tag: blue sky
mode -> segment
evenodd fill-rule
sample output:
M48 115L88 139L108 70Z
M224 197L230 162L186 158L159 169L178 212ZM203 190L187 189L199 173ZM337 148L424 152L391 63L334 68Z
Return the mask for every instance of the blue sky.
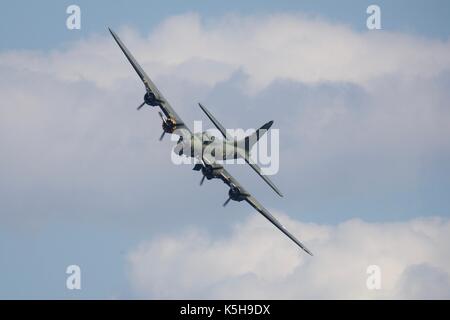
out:
M281 169L273 179L287 197L278 199L247 166L229 169L269 208L282 216L323 257L308 263L284 241L280 256L266 255L273 260L292 262L290 255L297 257L291 273L320 269L333 257L330 249L347 254L352 245L341 240L374 232L388 239L398 234L404 242L417 241L426 249L430 243L417 236L418 230L435 230L429 241L443 241L450 214L450 152L447 128L448 113L450 8L448 1L319 1L131 1L78 1L82 15L82 30L69 31L65 28L66 8L72 1L13 2L2 5L0 16L0 96L4 102L1 107L0 170L1 217L0 236L0 298L130 298L189 297L227 297L227 290L252 293L258 287L283 291L285 283L265 281L279 276L280 266L258 257L267 268L244 269L240 275L211 274L212 282L190 290L179 283L198 277L193 258L182 253L165 261L164 249L172 244L193 249L194 257L208 266L216 248L225 244L230 260L246 257L245 248L226 247L247 238L247 230L263 230L262 239L278 238L249 218L250 208L234 203L225 209L221 207L227 192L221 183L208 182L198 188L200 177L187 167L174 167L168 160L171 141L157 142L161 127L154 110L133 111L143 95L142 87L106 30L107 25L117 30L187 123L203 118L195 103L204 102L225 125L255 127L273 119L281 134ZM411 255L396 263L405 267L396 288L406 297L415 297L400 285L417 263L426 274L449 275L450 266L437 259L427 260L418 255ZM366 7L374 2L381 7L383 30L370 32L366 28ZM82 291L67 291L65 268L72 263L82 267ZM368 258L386 262L386 268L392 268L384 246ZM450 251L444 244L433 251L436 257ZM306 41L307 47L297 47L297 35ZM272 30L278 26L290 36L284 37ZM172 286L162 291L159 282L166 280ZM279 39L285 45L271 52ZM259 65L258 56L272 59ZM141 273L146 267L157 278ZM197 238L206 241L205 247L198 247ZM336 289L331 297L346 297ZM292 297L309 297L296 290ZM318 298L331 296L313 290ZM186 263L188 272L176 268ZM237 118L231 108L240 108ZM329 231L327 242L320 238ZM222 37L224 42L208 43ZM203 54L197 47L212 51ZM333 239L342 246L334 248ZM268 35L259 34L262 27Z
M2 40L1 49L50 49L79 38L94 33L105 33L105 26L114 26L128 25L145 32L162 21L165 17L191 11L200 13L205 19L214 19L226 13L232 12L246 14L280 12L293 12L298 11L323 17L329 20L345 23L358 30L364 30L366 17L365 10L374 1L354 1L350 0L336 1L321 0L317 1L260 1L256 0L246 1L172 1L165 1L163 6L159 1L135 1L131 3L122 0L112 3L108 1L79 1L75 3L82 8L83 20L83 29L78 32L71 32L63 28L66 18L65 9L74 1L42 1L38 3L20 0L3 6L0 33ZM385 29L447 39L450 32L450 24L448 17L450 10L450 4L444 0L423 1L419 0L410 1L402 0L395 1L376 1L383 9L383 25Z

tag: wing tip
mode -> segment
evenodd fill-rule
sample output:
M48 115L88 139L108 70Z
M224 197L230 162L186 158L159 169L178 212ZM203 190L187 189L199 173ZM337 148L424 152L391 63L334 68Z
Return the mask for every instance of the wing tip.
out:
M110 33L119 46L121 47L121 45L120 45L118 37L116 33L109 27L108 28L108 29Z
M276 192L280 197L284 197L283 192L282 194L280 190L276 190Z
M276 193L281 197L284 197L283 193L279 190L277 186L265 175L261 174L261 175L266 182L275 192Z

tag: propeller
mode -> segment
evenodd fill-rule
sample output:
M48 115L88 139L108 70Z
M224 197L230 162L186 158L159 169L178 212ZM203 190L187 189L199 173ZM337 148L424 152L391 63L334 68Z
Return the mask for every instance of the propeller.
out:
M223 205L224 208L229 202L230 202L231 198L230 196L225 202Z
M208 168L204 166L202 168L202 174L203 176L200 182L200 186L201 186L206 178L208 178L209 181L211 178L211 174L212 170L205 170Z
M147 103L145 102L146 101L142 102L143 103L139 105L137 109L138 110L139 110Z
M164 102L162 100L157 98L154 93L147 89L147 91L144 96L144 102L136 109L139 110L146 104L150 106L155 106L160 105ZM144 82L145 84L145 79ZM146 85L147 87L147 84Z
M166 120L161 112L159 111L158 113L164 124L166 121ZM164 129L159 139L159 141L162 141L163 137L164 138L166 131L165 133Z

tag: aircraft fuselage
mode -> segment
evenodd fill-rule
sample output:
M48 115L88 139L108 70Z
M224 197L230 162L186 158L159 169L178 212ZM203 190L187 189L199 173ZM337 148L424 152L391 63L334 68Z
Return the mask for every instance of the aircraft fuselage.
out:
M211 136L206 132L194 134L188 139L182 138L178 143L174 150L175 153L179 155L184 155L195 158L201 158L201 156L206 154L216 160L223 160L243 158L247 154L245 150L245 146L242 140L235 139L231 141L223 139L217 139L213 136Z

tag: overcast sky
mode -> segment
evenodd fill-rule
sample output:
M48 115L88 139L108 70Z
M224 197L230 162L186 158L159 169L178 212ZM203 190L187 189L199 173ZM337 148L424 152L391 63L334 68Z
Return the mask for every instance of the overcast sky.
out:
M66 29L66 7L73 2L43 1L37 4L20 1L3 5L0 15L0 219L0 298L428 298L450 298L450 72L450 5L445 1L380 1L382 30L366 30L366 7L373 2L359 1L257 1L239 2L169 1L164 3L81 1L81 30ZM208 181L200 188L200 175L189 166L172 164L170 152L173 143L168 137L160 143L161 125L155 108L136 111L144 93L143 86L106 29L113 27L190 128L195 120L206 120L196 103L201 101L228 128L255 128L272 119L280 134L280 172L271 178L286 196L280 199L248 166L232 166L229 171L315 253L314 258L306 255L246 204L233 202L223 209L228 189L219 181ZM82 271L82 290L66 290L66 266L78 264ZM368 290L366 269L371 265L380 266L382 283L381 290Z

